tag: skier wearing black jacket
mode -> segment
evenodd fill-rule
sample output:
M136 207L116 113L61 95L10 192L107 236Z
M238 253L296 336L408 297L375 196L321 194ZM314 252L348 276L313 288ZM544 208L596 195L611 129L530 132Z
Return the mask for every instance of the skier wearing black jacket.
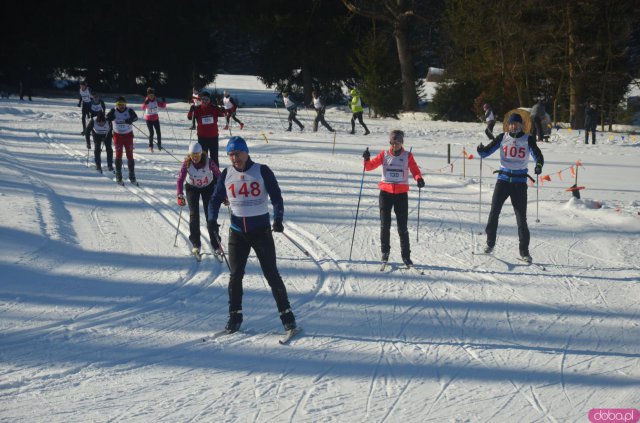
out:
M497 171L498 178L494 191L486 231L487 237L485 253L492 253L496 240L499 216L503 205L507 198L510 197L514 210L518 227L519 245L519 251L521 259L530 263L532 259L529 253L530 235L526 219L527 197L527 177L529 155L536 161L535 174L540 175L544 162L544 158L536 142L534 135L528 135L523 132L523 120L519 113L514 113L509 118L509 132L500 134L489 145L478 144L477 153L483 158L488 156L500 149L501 168Z
M251 249L255 251L264 275L270 287L277 306L281 321L286 331L296 330L296 321L291 309L286 288L276 265L276 252L272 232L284 232L283 222L284 206L280 188L275 176L269 167L253 162L249 156L249 151L244 138L234 136L229 139L226 150L232 165L221 173L208 208L208 229L218 237L219 226L217 220L221 204L228 198L231 210L228 248L230 275L228 290L229 294L229 319L225 329L230 333L236 332L240 327L243 320L242 307L243 286L242 282L248 257ZM268 206L269 200L273 207L273 224L271 227Z
M101 161L102 144L104 143L107 154L107 162L109 171L113 171L113 160L112 137L112 133L111 126L107 120L103 112L98 112L97 116L89 121L85 133L86 141L87 145L87 149L91 149L90 138L91 134L93 136L94 144L94 157L96 168L102 174Z

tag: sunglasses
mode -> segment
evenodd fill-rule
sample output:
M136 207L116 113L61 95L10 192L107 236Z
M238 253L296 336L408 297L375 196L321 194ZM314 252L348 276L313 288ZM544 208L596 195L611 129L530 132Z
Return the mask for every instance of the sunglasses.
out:
M402 145L403 143L403 141L401 140L390 140L390 145Z

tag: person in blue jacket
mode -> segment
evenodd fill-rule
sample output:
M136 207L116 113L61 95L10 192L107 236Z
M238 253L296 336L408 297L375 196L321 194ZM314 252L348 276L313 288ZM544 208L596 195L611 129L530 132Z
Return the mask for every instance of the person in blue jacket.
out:
M487 237L485 253L491 253L495 247L499 217L503 205L507 198L510 197L517 221L519 241L519 251L521 259L531 263L532 259L529 252L530 233L528 228L526 215L527 201L528 160L530 155L535 161L535 174L540 175L544 162L544 158L538 146L534 135L528 135L523 132L523 121L521 115L514 112L508 119L508 132L500 134L488 145L478 144L477 153L484 158L500 150L501 167L497 172L498 176L492 199L492 203L485 232Z
M276 252L272 232L284 232L283 221L284 207L280 188L274 174L268 166L254 162L250 159L248 146L242 137L234 136L229 139L226 150L232 166L225 169L220 175L208 209L208 230L219 239L219 226L217 222L220 207L222 203L228 200L231 211L228 247L228 258L230 270L230 277L228 289L229 297L229 319L225 328L230 333L238 331L243 320L242 301L243 291L242 282L248 257L252 248L255 252L263 273L271 289L284 328L288 331L296 328L296 321L291 309L286 288L276 265ZM271 225L268 205L270 201L273 208L273 225Z

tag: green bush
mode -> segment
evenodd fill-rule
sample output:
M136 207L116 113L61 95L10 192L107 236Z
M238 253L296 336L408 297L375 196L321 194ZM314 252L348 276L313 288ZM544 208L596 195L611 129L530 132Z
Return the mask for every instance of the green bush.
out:
M434 120L461 121L465 121L469 122L477 120L477 116L474 110L474 99L479 96L481 90L476 81L462 81L444 80L437 88L430 105L428 111L432 116Z

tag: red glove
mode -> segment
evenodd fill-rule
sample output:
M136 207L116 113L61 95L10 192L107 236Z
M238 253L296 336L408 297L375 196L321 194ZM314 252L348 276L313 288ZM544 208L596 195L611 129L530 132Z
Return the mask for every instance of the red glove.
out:
M177 198L177 202L180 207L184 207L186 203L183 195L179 195Z

